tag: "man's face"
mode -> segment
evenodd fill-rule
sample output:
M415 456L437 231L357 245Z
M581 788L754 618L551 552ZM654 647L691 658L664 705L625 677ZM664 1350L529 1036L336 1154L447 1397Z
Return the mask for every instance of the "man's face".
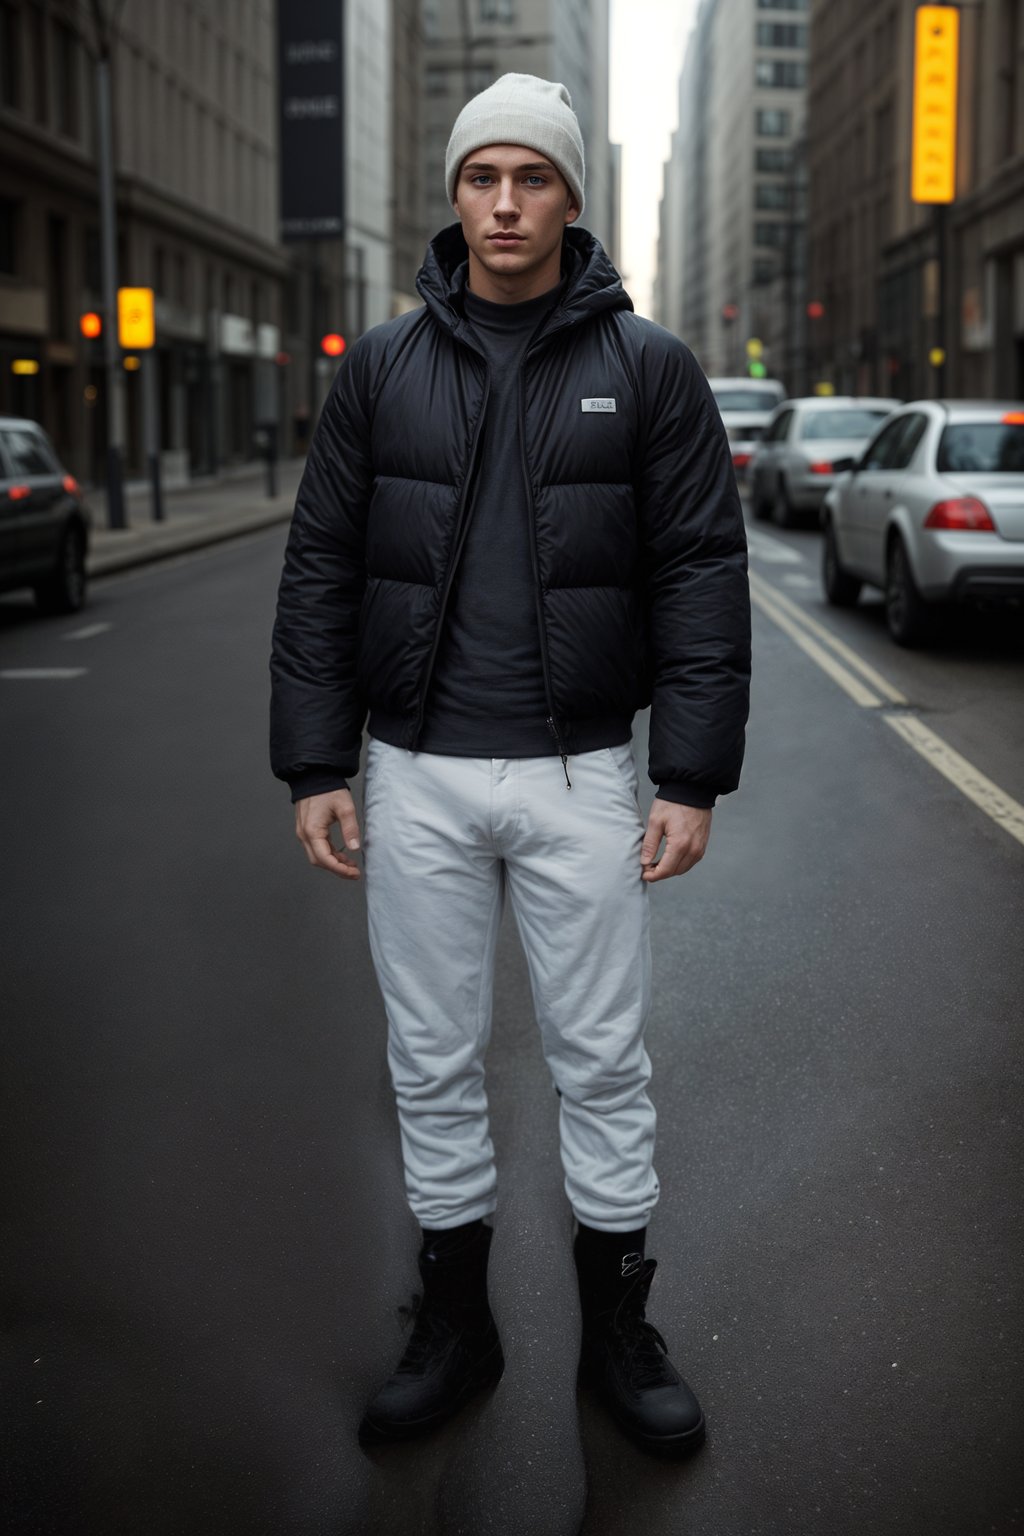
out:
M554 266L552 284L558 281L558 264L564 227L578 218L578 210L563 176L543 155L522 146L490 145L469 154L459 170L454 206L472 257L476 258L492 280L513 283L517 288Z

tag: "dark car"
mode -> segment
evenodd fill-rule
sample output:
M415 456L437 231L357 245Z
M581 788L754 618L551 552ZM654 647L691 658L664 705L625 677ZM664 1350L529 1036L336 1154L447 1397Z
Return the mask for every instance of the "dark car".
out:
M40 610L51 613L76 612L85 602L89 518L78 483L63 467L43 429L32 420L0 416L0 591L32 587Z

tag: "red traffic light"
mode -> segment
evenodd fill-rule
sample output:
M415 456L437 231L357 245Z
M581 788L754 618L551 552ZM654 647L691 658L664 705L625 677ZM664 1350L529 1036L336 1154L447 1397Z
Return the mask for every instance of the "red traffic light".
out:
M346 345L344 338L339 333L329 333L322 338L321 343L322 351L328 356L335 357L339 356L344 352Z
M276 353L275 358L276 365L283 367L289 365L291 361L291 355L285 351L281 350Z
M97 312L85 312L80 317L80 329L83 336L89 339L100 337L102 330L102 318Z
M726 321L735 321L738 317L739 313L739 309L737 305L733 303L728 303L722 307L722 318Z
M812 301L807 304L806 310L808 317L815 320L823 317L825 312L825 308L823 303L819 301Z

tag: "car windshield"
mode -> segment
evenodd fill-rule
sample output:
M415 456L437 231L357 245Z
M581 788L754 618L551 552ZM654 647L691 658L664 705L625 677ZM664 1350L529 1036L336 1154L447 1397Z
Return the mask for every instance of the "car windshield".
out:
M1009 423L994 421L947 426L943 433L938 447L937 467L940 472L1024 473L1024 421Z
M728 411L735 412L770 412L778 402L780 396L774 392L738 389L715 391L715 398L720 412Z
M805 440L819 440L830 439L851 440L868 438L889 413L884 410L869 410L860 408L815 411L807 414L801 426L800 437Z

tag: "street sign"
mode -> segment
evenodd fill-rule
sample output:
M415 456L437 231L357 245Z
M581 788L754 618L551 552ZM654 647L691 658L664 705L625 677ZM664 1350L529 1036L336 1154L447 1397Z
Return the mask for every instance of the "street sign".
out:
M948 204L954 200L957 120L959 30L959 11L952 5L919 6L916 12L916 34L913 105L912 174L911 199L917 204Z
M345 230L345 23L347 7L339 0L280 0L277 6L277 47L280 238L283 242L342 238Z
M746 343L746 353L748 358L752 360L758 360L762 357L764 348L762 341L758 338L754 337L749 339Z
M155 341L154 297L152 288L126 288L118 288L118 307L119 341L122 348L138 350L153 348Z

